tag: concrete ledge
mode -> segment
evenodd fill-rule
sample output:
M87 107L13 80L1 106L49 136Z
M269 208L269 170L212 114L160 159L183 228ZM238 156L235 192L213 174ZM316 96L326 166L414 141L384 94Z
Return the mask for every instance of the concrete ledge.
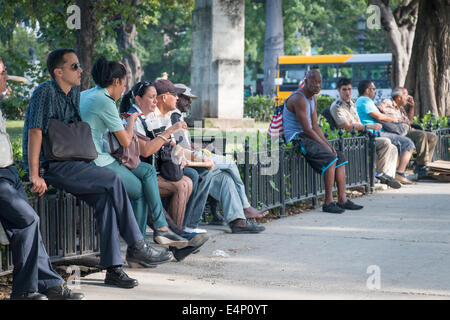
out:
M204 118L203 121L203 127L206 128L216 128L224 130L224 129L235 128L254 128L255 122L255 120L250 118L238 119L228 119L208 118Z

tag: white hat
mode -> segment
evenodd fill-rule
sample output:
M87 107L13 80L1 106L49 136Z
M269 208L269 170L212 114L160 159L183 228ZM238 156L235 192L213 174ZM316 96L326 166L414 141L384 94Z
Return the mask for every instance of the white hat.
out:
M195 99L199 98L191 93L191 88L190 88L185 85L181 83L177 83L179 84L175 84L173 85L177 88L184 89L186 90L181 94L190 97L191 99Z

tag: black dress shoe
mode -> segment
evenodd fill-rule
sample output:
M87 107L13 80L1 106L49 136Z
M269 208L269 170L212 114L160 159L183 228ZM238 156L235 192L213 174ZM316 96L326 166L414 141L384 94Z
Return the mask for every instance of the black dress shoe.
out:
M84 295L83 293L77 293L73 292L65 285L60 285L53 287L43 292L48 298L50 300L83 300L85 296Z
M188 245L190 246L199 247L203 245L209 238L210 237L206 234L202 233L203 234L196 234L189 240Z
M165 263L171 261L173 258L173 254L169 251L159 250L149 245L142 240L132 246L129 246L127 250L126 259L130 267L135 268L150 268L157 264Z
M183 260L189 255L198 252L200 247L209 239L209 236L205 234L196 234L193 238L189 240L189 246L186 247L181 249L178 249L174 247L169 247L173 254L175 259L178 261L182 261Z
M135 279L130 278L123 270L121 267L116 267L118 268L113 268L107 271L105 279L105 284L113 285L122 288L133 288L137 286L139 282Z
M251 233L259 233L265 230L265 227L258 225L258 224L248 220L246 221L246 225L245 227L237 225L236 220L230 223L230 226L232 233L240 234ZM244 220L242 219L236 219L239 220Z
M37 292L12 292L10 298L12 300L48 300L47 296Z
M377 179L379 179L382 184L385 184L395 189L397 189L401 188L401 183L396 179L383 173L383 174L377 177Z
M170 230L163 231L159 230L155 230L153 234L153 238L155 242L162 245L173 246L180 249L186 247L188 244L188 240L178 235L169 229Z

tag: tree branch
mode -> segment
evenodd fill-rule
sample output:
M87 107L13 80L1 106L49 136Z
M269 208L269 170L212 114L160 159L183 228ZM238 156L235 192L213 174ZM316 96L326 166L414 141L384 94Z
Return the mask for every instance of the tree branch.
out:
M398 6L394 11L393 14L397 23L398 27L402 27L409 24L415 24L416 19L417 20L419 4L419 0L412 0L410 3L410 0L406 0ZM411 16L415 18L411 20Z

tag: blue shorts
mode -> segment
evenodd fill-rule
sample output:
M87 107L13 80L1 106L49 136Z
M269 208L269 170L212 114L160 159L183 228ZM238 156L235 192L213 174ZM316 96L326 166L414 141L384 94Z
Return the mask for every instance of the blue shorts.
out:
M392 144L396 146L400 155L404 152L407 151L416 149L415 148L415 146L413 142L410 138L396 134L383 131L380 136L385 137L390 139Z

